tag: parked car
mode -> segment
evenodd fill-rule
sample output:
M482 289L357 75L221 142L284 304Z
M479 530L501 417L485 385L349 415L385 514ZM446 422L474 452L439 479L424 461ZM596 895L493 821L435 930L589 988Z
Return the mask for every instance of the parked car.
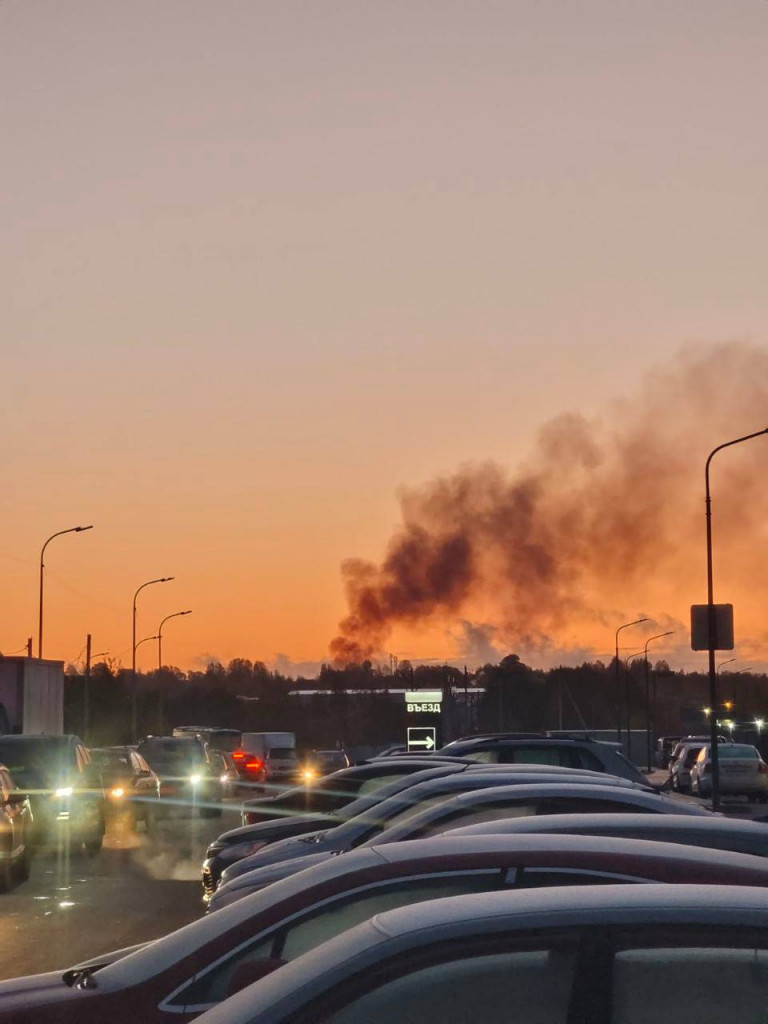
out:
M689 792L691 787L691 769L703 745L699 742L692 742L678 745L678 754L674 759L670 759L668 769L670 787L677 792Z
M242 826L260 823L291 815L306 814L331 814L341 809L359 797L367 796L381 786L434 765L447 764L463 765L468 762L458 758L431 759L426 766L422 758L403 758L396 761L389 759L383 761L373 760L368 763L340 770L315 782L310 786L299 785L273 796L264 796L246 801L242 805Z
M203 868L204 899L209 899L217 886L222 872L229 866L269 845L329 828L364 814L371 814L378 804L420 783L465 772L501 773L529 778L533 770L537 778L542 779L555 775L594 782L598 780L618 786L635 788L634 784L624 780L586 771L568 770L552 766L543 766L540 773L537 766L519 765L486 765L469 762L450 761L440 764L428 759L418 759L414 762L419 771L412 771L407 774L397 773L387 785L378 787L370 794L348 804L332 815L289 817L278 821L231 830L221 836L209 846ZM396 759L377 762L389 770ZM305 845L297 848L306 853Z
M575 784L576 780L555 783L548 781L543 785L510 785L508 779L489 776L493 781L488 788L462 793L420 809L415 813L399 815L364 845L377 846L438 835L453 827L533 816L568 813L615 813L633 810L655 814L678 814L680 802L661 795L591 784ZM692 806L683 812L693 811L693 815L710 817L711 812Z
M677 744L682 738L680 735L673 735L659 737L656 742L654 759L657 768L662 769L668 768L670 759L672 752Z
M768 802L768 768L756 747L746 744L729 743L718 745L720 789L721 794L743 795L763 803ZM711 770L711 744L706 744L701 748L691 769L690 775L692 792L697 796L706 797L710 796L712 791Z
M729 1020L761 1021L768 1003L768 892L750 887L652 884L572 887L455 896L383 912L310 951L200 1016L199 1024L385 1024L434 1020L444 1024L577 1021L591 1024Z
M333 772L349 767L350 763L346 753L340 749L330 750L312 750L305 756L301 769L301 777L304 782L311 782L316 779L321 778Z
M33 818L32 835L33 845L67 846L76 849L83 847L90 856L101 850L105 828L106 801L100 774L91 761L88 750L79 738L73 735L1 735L0 740L0 762L6 765L19 789L28 794Z
M679 882L716 884L725 879L740 885L768 886L768 865L759 859L657 843L561 836L479 837L455 841L437 840L401 844L377 851L361 850L295 875L154 942L98 957L65 971L0 982L0 1021L46 1024L74 1022L78 1024L189 1021L251 983L378 913L447 896L520 893L525 889L580 884Z
M153 736L141 741L136 750L149 764L160 780L160 800L158 806L158 816L190 816L198 813L201 817L217 817L221 815L222 783L212 768L204 743L193 737L157 737Z
M146 827L150 827L151 819L156 810L161 781L142 756L133 748L126 746L116 746L103 748L91 748L90 752L93 764L100 770L105 793L107 810L114 816L126 817L130 827L135 827L138 822L144 822Z
M569 768L581 768L616 775L638 783L648 785L648 779L612 745L593 740L561 737L555 738L526 738L491 735L458 740L444 746L438 753L470 758L488 763L537 764L558 765Z
M25 881L29 877L32 855L32 833L33 819L28 795L20 791L5 765L0 765L0 892L6 892L17 882Z
M714 815L704 818L687 815L654 815L631 813L604 814L578 813L487 821L453 829L442 834L452 838L485 834L530 834L535 833L588 835L652 840L768 857L768 826L757 822Z
M380 836L387 829L397 829L389 834L403 839L414 837L409 822L435 804L441 804L462 793L502 786L503 773L468 772L463 774L421 783L379 804L336 828L270 845L231 865L221 874L221 885L226 884L258 867L324 852L333 855L346 852ZM685 813L708 816L712 813L693 804L681 810L680 802L660 795L622 787L595 785L590 780L555 782L522 774L504 779L504 815L531 815L589 811L615 813L633 810L659 814ZM480 813L493 813L489 808Z

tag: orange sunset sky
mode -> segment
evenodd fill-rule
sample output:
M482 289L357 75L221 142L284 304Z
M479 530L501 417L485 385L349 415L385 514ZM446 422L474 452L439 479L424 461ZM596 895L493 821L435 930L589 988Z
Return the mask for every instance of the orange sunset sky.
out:
M768 426L768 4L759 0L4 0L0 5L2 511L0 532L0 652L12 653L37 636L37 566L41 544L55 530L93 523L90 532L56 539L47 550L45 655L73 661L92 632L94 648L130 665L131 597L138 584L157 576L177 577L140 595L139 637L152 634L167 613L194 609L167 625L163 660L182 668L202 668L210 657L265 659L295 669L328 657L328 646L348 610L341 565L354 556L379 564L400 521L402 487L416 499L418 521L456 522L423 488L461 468L496 463L505 481L535 477L545 497L533 532L560 564L556 538L576 541L563 585L574 599L537 619L549 592L537 584L508 583L520 566L493 528L497 495L484 470L466 469L470 493L485 500L482 567L466 602L393 624L383 649L412 657L481 661L484 651L468 638L476 624L495 650L542 664L611 654L615 626L644 614L676 635L658 650L674 667L703 667L685 633L689 605L705 599L703 463L709 449L730 438ZM719 599L737 604L737 658L753 667L768 661L768 438L717 464L716 542ZM141 648L139 667L155 667L156 645Z

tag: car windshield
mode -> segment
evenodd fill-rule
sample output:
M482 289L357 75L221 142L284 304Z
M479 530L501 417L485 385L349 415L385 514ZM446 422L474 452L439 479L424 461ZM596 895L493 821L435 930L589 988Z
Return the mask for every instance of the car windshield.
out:
M170 768L177 767L183 770L192 767L203 766L207 765L205 751L197 740L190 739L151 738L138 746L138 753L154 768Z
M69 779L77 770L77 763L74 756L74 750L64 741L57 737L24 740L0 737L0 761L10 770L16 784L21 788L43 787L57 785L61 782Z

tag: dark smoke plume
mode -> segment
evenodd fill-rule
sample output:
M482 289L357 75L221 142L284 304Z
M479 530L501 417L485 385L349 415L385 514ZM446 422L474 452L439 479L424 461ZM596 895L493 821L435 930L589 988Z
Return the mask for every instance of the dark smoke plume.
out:
M588 420L574 412L557 417L543 427L531 458L513 475L494 464L466 465L450 476L401 494L402 520L380 565L354 558L341 566L350 611L329 648L337 663L358 662L381 652L395 627L460 626L462 619L492 626L494 639L514 649L574 649L605 635L639 609L660 621L686 621L688 604L705 600L704 553L704 460L714 446L768 425L768 349L745 343L692 346L682 351L668 370L651 373L636 396L611 404L601 419ZM768 593L768 438L730 450L712 465L718 579L729 592L720 601L748 594L743 621Z

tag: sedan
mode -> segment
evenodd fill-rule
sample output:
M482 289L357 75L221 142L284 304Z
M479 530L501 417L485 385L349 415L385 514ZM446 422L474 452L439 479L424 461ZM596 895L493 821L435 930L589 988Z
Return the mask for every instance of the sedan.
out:
M273 844L232 865L223 872L221 881L224 885L258 867L290 860L317 853L339 854L360 846L389 829L398 828L396 834L403 838L411 828L399 829L400 825L433 805L442 803L459 794L502 786L503 773L496 771L490 773L468 772L458 776L426 782L386 801L337 828ZM510 790L505 796L505 816L594 811L605 813L635 811L660 814L688 814L711 817L711 812L694 805L681 806L681 802L655 794L622 787L597 785L591 783L537 781L518 775L518 782L513 784L514 775L503 780Z
M106 796L108 813L113 817L127 816L128 824L132 827L142 820L149 829L151 816L156 809L160 788L160 780L140 754L130 747L119 746L102 748L90 748L91 760L100 770Z
M66 971L0 983L0 1020L22 1024L93 1024L97 1022L186 1022L255 981L375 914L447 896L493 893L497 897L511 890L521 897L524 889L568 885L668 882L731 883L768 887L768 865L758 859L649 842L572 837L524 836L437 840L357 851L273 884L233 906L136 950L123 950Z
M728 743L718 745L720 789L721 794L745 795L764 803L768 801L768 767L755 747L747 744ZM691 790L696 796L709 797L712 791L711 768L711 744L706 744L700 750L690 772Z
M199 1018L200 1024L406 1024L436 1020L443 1024L541 1022L548 1024L664 1024L675 1021L763 1021L768 1000L768 891L738 886L592 885L523 892L498 892L456 896L384 912L334 938L233 996Z

